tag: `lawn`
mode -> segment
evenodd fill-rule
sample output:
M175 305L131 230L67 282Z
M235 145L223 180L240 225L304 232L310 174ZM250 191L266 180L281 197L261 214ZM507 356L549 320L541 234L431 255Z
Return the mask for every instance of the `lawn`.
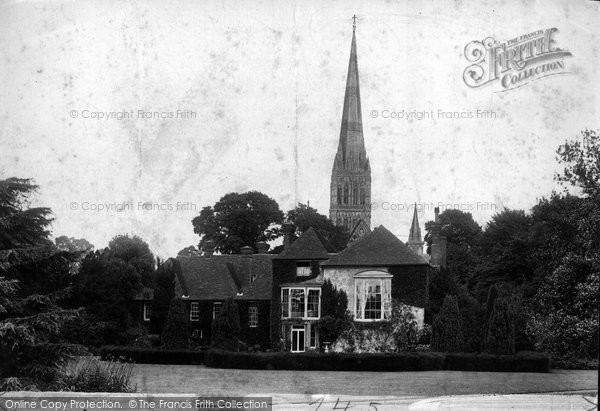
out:
M278 394L326 394L368 396L410 396L427 397L448 395L498 393L496 394L557 392L562 391L596 390L597 378L597 370L554 370L550 373L513 373L491 372L437 371L413 372L342 372L320 371L274 371L218 369L195 365L169 365L135 364L133 380L138 386L138 392L159 393L196 393L204 395L236 395L273 393Z

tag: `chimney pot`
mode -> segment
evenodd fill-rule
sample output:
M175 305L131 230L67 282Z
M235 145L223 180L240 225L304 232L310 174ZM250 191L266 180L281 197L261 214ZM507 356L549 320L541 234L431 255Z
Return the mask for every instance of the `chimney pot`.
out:
M256 248L258 253L261 254L265 254L269 251L270 245L263 241L261 241L256 243Z
M252 247L247 246L243 246L240 251L242 255L247 255L245 256L252 255L254 251Z

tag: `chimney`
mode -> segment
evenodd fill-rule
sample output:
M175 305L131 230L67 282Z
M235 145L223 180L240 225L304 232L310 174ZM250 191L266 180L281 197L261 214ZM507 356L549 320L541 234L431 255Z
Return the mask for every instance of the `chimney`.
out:
M209 240L203 245L203 247L202 248L204 257L210 258L213 255L214 251L214 245L213 241Z
M283 242L284 250L287 250L293 241L294 240L294 236L295 228L294 224L288 221L285 221L282 225L282 230L284 234L284 238Z
M252 255L254 251L252 247L246 246L245 246L241 248L240 252L242 255L247 257Z
M259 254L264 254L268 253L270 246L270 245L263 241L261 241L256 243L256 247L258 255Z
M441 230L441 225L439 217L439 208L435 206L434 213L435 213L434 224L431 225L431 235L432 239L431 250L431 259L430 264L435 267L439 268L443 266L445 267L445 250L446 246L445 242L446 240L445 236L440 236Z

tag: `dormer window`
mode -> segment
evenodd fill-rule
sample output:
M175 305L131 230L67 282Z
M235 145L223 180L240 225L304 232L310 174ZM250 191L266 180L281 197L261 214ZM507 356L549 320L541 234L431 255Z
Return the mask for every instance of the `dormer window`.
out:
M296 264L296 275L299 277L306 277L311 275L311 265L310 261L298 261Z

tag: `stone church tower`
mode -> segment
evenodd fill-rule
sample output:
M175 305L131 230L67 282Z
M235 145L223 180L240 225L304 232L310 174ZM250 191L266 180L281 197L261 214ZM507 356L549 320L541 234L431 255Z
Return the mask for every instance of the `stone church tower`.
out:
M330 192L330 218L336 225L345 227L351 234L350 242L355 240L370 232L371 218L371 170L364 143L358 71L355 32L356 25L354 23L351 47L338 148L332 170Z

